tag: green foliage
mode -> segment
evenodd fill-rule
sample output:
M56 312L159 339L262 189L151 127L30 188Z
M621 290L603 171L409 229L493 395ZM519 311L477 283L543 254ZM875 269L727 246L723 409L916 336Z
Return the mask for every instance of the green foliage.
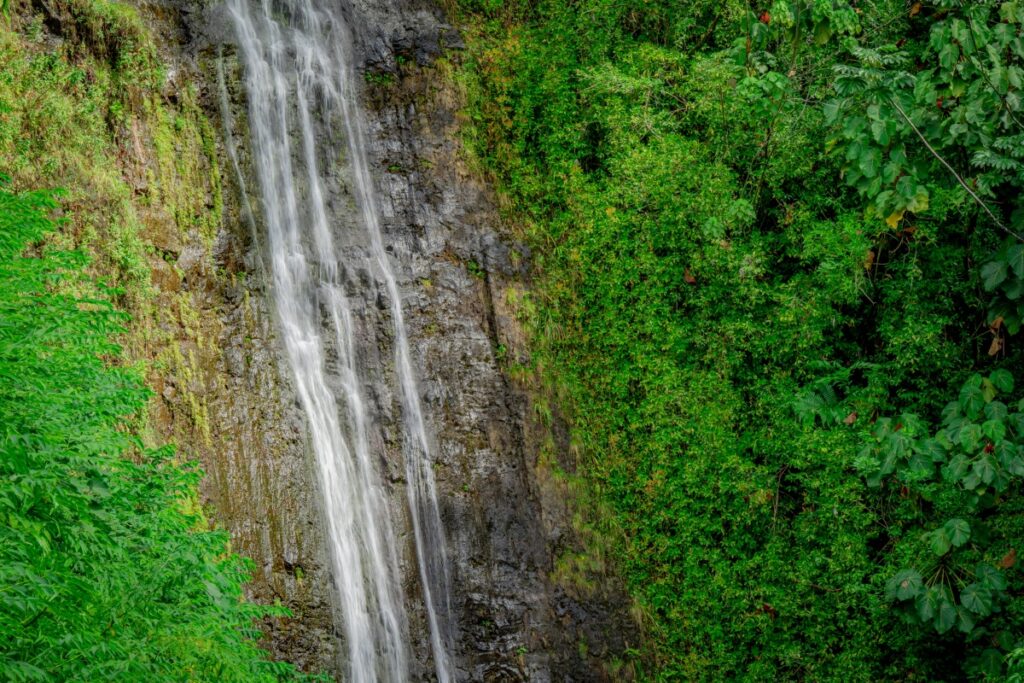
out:
M243 602L241 587L247 575L248 563L229 552L224 532L209 531L195 501L198 469L177 464L170 448L147 449L129 426L143 411L149 394L134 371L112 365L121 351L110 339L123 331L125 316L112 308L107 294L79 274L86 262L79 252L59 252L34 246L55 225L48 217L57 205L50 194L40 193L17 195L0 188L0 451L0 664L0 679L14 681L183 680L272 681L293 676L290 666L268 662L256 646L253 620L266 614L284 614L281 608L264 608Z
M58 0L45 4L31 20L17 14L0 25L0 167L12 180L12 187L23 189L55 184L67 189L63 202L72 210L67 223L49 241L67 248L82 248L92 255L92 269L120 290L116 303L133 314L132 334L150 323L152 292L146 244L162 235L197 233L210 242L222 216L219 175L216 171L215 134L200 110L194 88L179 87L173 105L164 94L166 84L153 39L135 7L105 0ZM47 33L58 25L59 37Z
M1010 238L1004 244L980 270L984 291L993 293L988 312L988 323L997 329L1004 327L1009 334L1017 334L1024 318L1024 246L1014 238Z
M534 248L535 292L521 308L533 335L534 365L570 413L583 476L598 519L615 541L614 560L645 615L650 634L644 672L656 680L951 680L998 675L1024 628L1011 551L1023 536L1017 467L1017 409L998 400L1021 381L1021 355L1011 334L1019 324L989 292L1015 296L1017 247L993 219L1015 231L1020 183L1011 162L1020 22L1013 3L909 3L902 0L665 3L635 0L464 4L471 55L460 76L467 91L467 147L499 183L511 221ZM960 391L957 412L941 410Z
M931 433L917 416L908 413L895 420L887 418L877 421L872 441L858 458L857 465L871 487L890 486L901 491L905 531L922 530L919 537L909 533L903 542L913 547L916 567L899 571L886 584L887 599L898 602L910 619L932 625L939 634L958 626L960 631L976 637L989 632L982 624L1008 596L1006 576L996 566L1007 551L1009 539L988 527L1002 497L1018 491L1024 471L1024 406L1015 402L1012 409L997 397L1013 390L1013 376L1005 370L995 370L986 378L975 374L963 385L958 398L943 410L941 429ZM948 515L946 522L923 532L924 528Z
M374 86L385 87L392 85L395 81L395 76L389 72L383 71L375 71L369 70L364 73L364 78L367 84Z
M867 47L850 40L846 45L849 61L835 66L837 98L823 108L830 122L842 120L841 137L846 146L845 179L870 201L870 209L895 229L908 214L927 212L934 196L939 198L938 212L957 211L993 232L1001 231L1012 236L980 269L984 289L996 293L989 307L988 322L1014 335L1021 327L1024 262L1024 212L1016 200L1024 186L1024 128L1021 96L1024 85L1024 8L1018 2L945 0L914 14L911 33L895 43Z
M1008 675L1006 679L1006 683L1020 683L1024 678L1024 647L1018 647L1011 652L1007 657L1008 669Z
M955 0L945 0L913 16L910 36L904 36L896 43L866 46L851 41L845 46L851 61L835 66L837 99L827 104L826 111L833 120L843 116L842 136L847 143L845 178L869 199L877 215L897 224L905 212L920 213L928 209L930 195L941 188L943 201L954 206L975 200L986 212L990 230L1005 222L1017 229L1024 217L1001 199L1019 191L1024 182L1024 130L1021 125L1021 89L1024 84L1024 43L1021 32L1024 14L1016 3L987 0L966 3ZM991 213L986 203L996 202L1002 217Z

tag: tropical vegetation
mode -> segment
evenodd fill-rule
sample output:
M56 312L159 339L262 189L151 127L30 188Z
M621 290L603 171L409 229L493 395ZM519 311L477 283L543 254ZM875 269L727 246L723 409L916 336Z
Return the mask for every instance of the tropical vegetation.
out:
M467 28L468 45L458 75L466 94L467 147L501 190L507 223L533 247L533 293L519 308L534 338L531 367L570 418L577 476L592 510L591 523L611 543L613 560L643 614L648 639L634 651L634 670L651 680L1019 680L1024 632L1024 588L1017 558L1024 532L1024 369L1020 336L1024 299L1024 3L998 0L460 0L451 4Z
M256 644L255 618L284 611L245 603L241 592L250 565L230 551L225 532L210 530L196 499L198 468L177 462L172 448L147 448L139 435L149 394L136 369L117 364L122 351L112 338L124 332L125 315L111 305L109 292L83 274L84 253L41 248L40 241L56 225L51 216L58 205L52 193L14 193L0 187L0 456L0 671L5 681L276 681L295 672L288 664L269 662Z

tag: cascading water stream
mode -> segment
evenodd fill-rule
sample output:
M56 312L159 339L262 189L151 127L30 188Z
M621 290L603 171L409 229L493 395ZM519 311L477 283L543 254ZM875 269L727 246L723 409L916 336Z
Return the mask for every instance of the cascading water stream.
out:
M433 459L424 420L406 332L399 290L383 244L381 226L365 151L361 112L357 109L353 74L349 73L344 82L347 92L344 101L346 112L344 117L358 199L371 240L371 249L383 278L389 296L395 336L396 367L403 400L403 413L406 430L405 457L408 493L417 550L417 558L422 582L437 676L440 683L451 681L450 645L452 617L450 601L450 576L444 547L445 543L432 465Z
M325 199L325 169L319 168L319 145L336 143L331 121L342 119L356 200L369 241L367 264L379 273L388 297L394 329L396 373L403 404L405 466L410 511L436 674L441 683L452 680L449 650L451 635L450 582L433 472L430 443L421 409L404 322L400 293L385 248L364 142L363 124L357 101L348 30L336 9L314 7L313 0L261 1L255 9L248 0L228 0L245 66L253 161L262 196L273 297L288 359L294 372L298 396L308 418L326 514L333 567L348 658L348 681L408 681L408 633L394 533L388 515L385 490L368 440L368 421L354 342L354 320L344 289ZM327 362L332 349L337 362Z

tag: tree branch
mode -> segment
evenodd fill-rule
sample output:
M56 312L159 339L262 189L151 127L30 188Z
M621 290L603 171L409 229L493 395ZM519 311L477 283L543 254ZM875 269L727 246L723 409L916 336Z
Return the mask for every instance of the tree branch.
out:
M998 227L1018 240L1024 242L1024 237L1013 231L1000 221L982 199L973 191L956 171L932 146L895 99L890 97L889 102L900 114L930 152L956 179L959 183L986 213Z

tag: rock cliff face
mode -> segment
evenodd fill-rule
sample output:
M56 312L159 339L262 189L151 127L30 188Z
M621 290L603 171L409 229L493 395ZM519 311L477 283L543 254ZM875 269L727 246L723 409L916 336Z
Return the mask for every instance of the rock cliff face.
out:
M384 223L384 238L398 279L425 413L435 442L436 475L452 573L456 629L454 657L459 680L490 681L602 680L629 676L614 663L637 636L624 596L610 578L586 592L557 579L556 560L578 546L570 496L538 455L553 435L534 418L529 390L506 375L509 360L528 353L511 304L525 285L530 254L502 234L493 196L465 164L459 144L458 93L442 66L457 58L459 36L433 4L411 0L356 0L343 8L353 27L362 68L370 152ZM245 96L230 24L222 6L171 1L140 5L159 38L173 88L197 83L199 101L219 133L216 155L224 188L224 220L209 248L187 239L174 246L175 267L164 287L188 290L198 310L195 326L208 343L195 344L186 325L176 332L179 352L192 359L190 378L158 376L157 426L202 460L207 473L202 492L215 521L230 530L236 550L255 560L254 599L283 602L295 616L266 623L268 648L308 670L343 671L333 614L331 579L305 422L274 328L261 245L259 197L249 161ZM392 324L384 290L370 273L352 273L352 302L373 422L372 440L381 454L401 550L416 680L432 680L433 673L404 489L399 401L393 378ZM330 200L337 242L352 251L366 248L353 236L354 203L343 178ZM205 422L196 424L194 405L203 406ZM554 437L555 451L567 445Z
M161 345L141 352L166 369L152 371L150 380L157 392L152 413L157 437L175 442L183 458L200 460L206 473L200 490L211 521L229 530L234 550L254 561L254 580L248 590L254 600L265 603L282 602L295 616L265 622L266 645L277 656L288 659L306 671L338 671L339 640L334 626L331 580L312 466L307 454L306 422L295 396L292 377L282 360L262 266L257 199L246 184L247 138L239 65L231 56L230 29L221 7L185 2L146 2L136 5L158 44L167 75L164 97L173 103L185 91L193 93L213 132L206 184L218 186L222 200L221 216L213 234L201 236L172 218L147 224L142 239L158 249L152 270L156 296L153 315L167 336ZM187 156L191 150L175 142L175 153ZM140 166L152 164L141 154Z

